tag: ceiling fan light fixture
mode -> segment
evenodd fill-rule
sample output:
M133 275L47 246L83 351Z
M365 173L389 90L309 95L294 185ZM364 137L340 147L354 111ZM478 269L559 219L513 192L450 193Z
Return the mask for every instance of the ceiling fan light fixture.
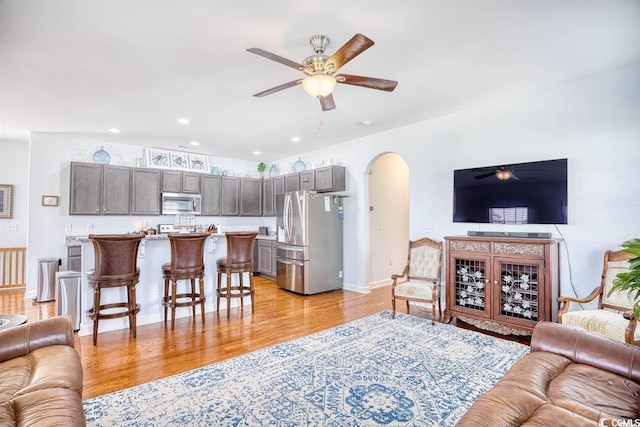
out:
M306 93L313 97L322 98L331 94L335 88L337 83L335 78L326 74L318 73L309 76L302 80L302 85Z
M511 170L507 169L501 169L496 171L496 177L500 180L507 180L511 178L513 174L512 174Z

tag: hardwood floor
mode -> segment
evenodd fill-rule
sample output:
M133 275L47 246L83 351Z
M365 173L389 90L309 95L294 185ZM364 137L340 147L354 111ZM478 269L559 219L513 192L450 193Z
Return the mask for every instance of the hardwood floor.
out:
M138 326L137 339L130 339L128 329L99 334L97 346L92 346L92 336L76 336L76 348L80 355L84 371L84 387L83 398L86 399L174 374L193 369L316 332L391 308L389 287L378 288L367 294L341 290L310 296L301 296L278 288L275 282L259 277L255 277L256 291L255 314L251 313L250 305L243 310L232 308L231 317L227 319L225 310L219 313L206 313L204 326L199 316L177 319L174 332L170 330L170 322ZM30 321L51 317L55 315L55 302L37 303L24 299L24 291L8 291L0 291L0 312L7 314L26 314ZM412 306L411 314L430 319L430 310Z

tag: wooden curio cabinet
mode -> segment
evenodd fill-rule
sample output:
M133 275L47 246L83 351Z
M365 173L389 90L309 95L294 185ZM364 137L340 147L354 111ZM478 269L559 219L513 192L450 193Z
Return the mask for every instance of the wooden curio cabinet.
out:
M497 331L530 332L539 321L556 321L558 289L558 241L550 239L538 239L498 238L457 236L446 237L447 265L445 321L455 317L480 327Z

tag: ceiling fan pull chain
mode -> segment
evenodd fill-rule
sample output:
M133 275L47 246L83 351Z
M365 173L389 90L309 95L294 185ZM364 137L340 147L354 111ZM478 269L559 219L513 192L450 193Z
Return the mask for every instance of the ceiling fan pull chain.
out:
M318 130L320 131L322 130L324 123L323 118L323 114L321 111L319 115L319 119Z

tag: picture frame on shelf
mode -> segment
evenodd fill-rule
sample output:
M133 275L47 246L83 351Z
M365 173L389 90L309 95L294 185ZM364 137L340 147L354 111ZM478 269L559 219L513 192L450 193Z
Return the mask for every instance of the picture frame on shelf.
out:
M189 168L191 171L200 172L206 173L210 171L209 160L208 156L204 155L193 154L189 154Z
M151 148L145 148L145 154L144 158L147 167L154 168L171 168L171 159L170 152L166 150L157 149Z
M43 195L42 198L42 206L51 207L57 207L59 204L59 196L49 195Z
M0 185L0 218L12 218L13 198L13 185Z

